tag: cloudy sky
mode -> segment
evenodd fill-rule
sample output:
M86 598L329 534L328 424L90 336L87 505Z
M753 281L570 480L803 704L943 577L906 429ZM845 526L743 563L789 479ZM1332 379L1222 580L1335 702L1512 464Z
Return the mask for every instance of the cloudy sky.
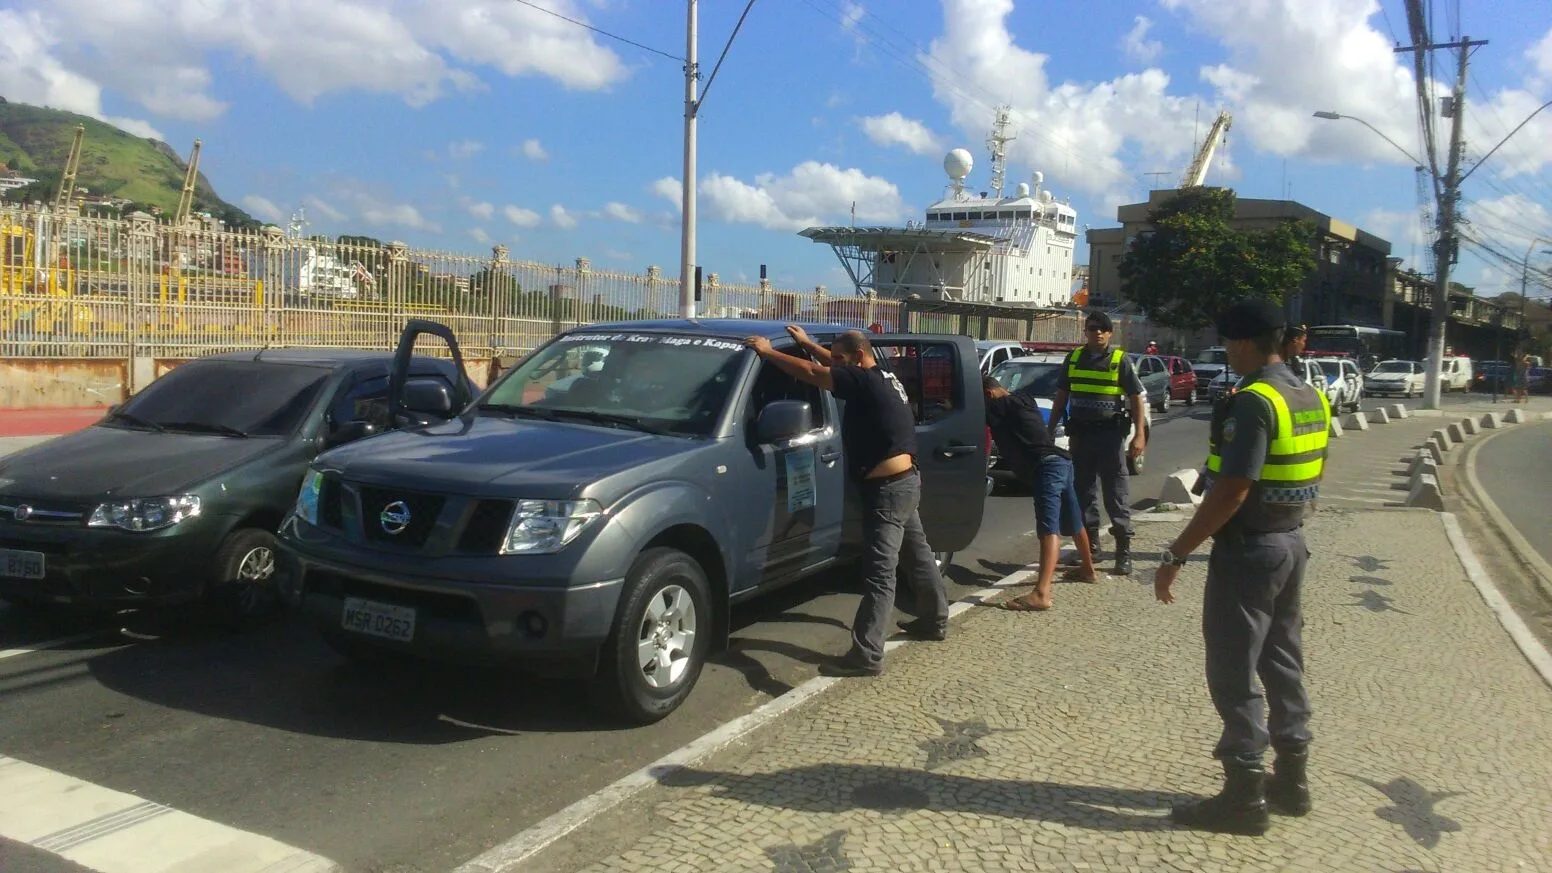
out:
M1413 154L1421 153L1411 64L1392 47L1409 41L1401 0L1091 0L1064 4L1001 0L757 0L701 112L700 262L729 280L753 280L763 262L780 285L847 287L831 252L795 234L810 224L850 222L891 225L917 216L943 193L943 152L964 145L977 157L972 183L986 180L986 138L994 105L1012 105L1017 139L1010 145L1011 181L1041 170L1049 188L1078 208L1080 225L1113 226L1116 205L1143 199L1153 180L1177 181L1202 133L1221 107L1234 112L1233 130L1208 179L1250 197L1291 197L1389 238L1397 256L1419 262L1418 202L1412 160L1356 122L1314 120L1317 108L1360 116ZM586 255L600 268L639 271L654 263L677 275L685 4L674 0L0 0L0 96L99 116L185 151L196 136L204 140L202 167L222 194L265 220L282 220L304 205L314 233L359 233L472 253L500 241L518 258L561 263ZM1432 5L1436 40L1464 33L1491 42L1472 56L1467 131L1468 164L1552 95L1552 20L1546 0L1440 1ZM1549 108L1522 130L1466 182L1463 208L1472 237L1517 260L1536 235L1552 237L1552 114ZM702 68L709 69L745 4L736 0L701 0ZM1487 294L1518 289L1519 271L1468 247L1459 277ZM537 5L640 45L620 41L532 7ZM1436 75L1451 77L1452 60L1441 53Z

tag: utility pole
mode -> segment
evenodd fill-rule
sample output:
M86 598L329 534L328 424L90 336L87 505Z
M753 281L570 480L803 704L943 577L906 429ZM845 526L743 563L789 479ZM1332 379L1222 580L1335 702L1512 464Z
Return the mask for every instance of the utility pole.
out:
M682 318L692 319L696 317L696 302L694 297L693 278L696 256L696 179L697 117L699 106L696 92L699 75L697 50L698 40L698 0L688 0L685 76L685 114L682 201L680 304Z
M1449 279L1450 267L1458 251L1456 229L1458 193L1462 150L1467 68L1471 48L1488 44L1464 37L1458 42L1432 45L1423 40L1416 45L1394 49L1398 53L1433 51L1440 48L1455 48L1459 50L1457 82L1448 106L1452 125L1446 171L1439 194L1438 223L1434 248L1436 265L1434 281L1432 315L1427 356L1427 372L1424 409L1440 409L1443 361L1446 344L1446 329L1449 316ZM1419 79L1420 110L1430 114L1434 109L1426 99L1426 84ZM1410 13L1417 4L1412 0L1408 5ZM1419 61L1416 66L1419 71L1427 66ZM1429 142L1429 153L1431 158L1435 150ZM1424 124L1425 130L1431 130L1431 124ZM1414 27L1414 36L1421 31Z

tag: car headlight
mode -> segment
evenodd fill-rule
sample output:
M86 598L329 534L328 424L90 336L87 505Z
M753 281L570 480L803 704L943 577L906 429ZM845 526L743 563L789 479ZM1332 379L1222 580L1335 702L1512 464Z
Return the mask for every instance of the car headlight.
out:
M504 555L513 554L541 554L557 552L571 542L596 519L602 516L602 508L596 501L589 499L580 501L518 500L500 553Z
M89 517L88 527L112 527L135 532L153 531L171 526L189 518L198 516L201 511L201 499L193 494L166 497L137 499L104 503L96 507Z
M318 471L309 469L305 476L294 507L294 513L299 519L317 527L318 521L318 504L324 475Z

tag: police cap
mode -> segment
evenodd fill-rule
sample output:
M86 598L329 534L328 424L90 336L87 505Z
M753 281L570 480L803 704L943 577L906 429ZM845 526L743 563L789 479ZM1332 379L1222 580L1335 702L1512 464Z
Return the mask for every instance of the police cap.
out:
M1112 320L1108 314L1101 310L1097 310L1087 313L1085 320L1085 327L1093 326L1098 328L1103 331L1109 332L1113 332L1113 324Z
M1220 314L1217 324L1218 333L1225 339L1238 340L1263 336L1286 326L1286 319L1280 306L1266 298L1248 297L1236 301Z

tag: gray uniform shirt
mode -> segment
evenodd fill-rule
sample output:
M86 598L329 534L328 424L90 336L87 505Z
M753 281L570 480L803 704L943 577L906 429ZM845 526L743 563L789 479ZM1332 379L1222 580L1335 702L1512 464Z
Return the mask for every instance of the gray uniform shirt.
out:
M1101 403L1107 407L1111 406L1107 400L1097 396L1071 393L1068 371L1070 352L1064 357L1056 386L1058 390L1069 390L1068 417L1069 422L1103 421L1127 412L1129 407L1125 398L1143 394L1145 389L1131 361L1123 357L1120 367L1120 385L1124 395L1116 400L1113 409L1100 408ZM1114 348L1107 345L1105 349L1097 354L1090 352L1085 345L1078 363L1080 369L1108 371Z
M1218 452L1222 464L1218 476L1258 480L1267 455L1274 425L1272 407L1263 397L1241 390L1230 399L1226 418L1222 426ZM1238 530L1246 532L1275 532L1297 529L1312 512L1315 502L1291 503L1270 503L1265 500L1259 480L1239 510L1225 526L1226 530ZM1282 389L1314 390L1296 378L1287 366L1281 364L1262 368L1249 376L1245 382L1261 381Z

